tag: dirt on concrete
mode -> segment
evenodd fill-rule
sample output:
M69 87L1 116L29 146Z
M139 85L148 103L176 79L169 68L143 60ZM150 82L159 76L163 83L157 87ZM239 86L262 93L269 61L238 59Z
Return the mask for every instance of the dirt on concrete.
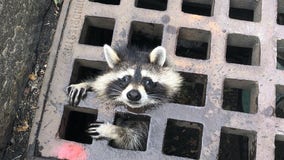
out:
M28 145L29 136L31 129L34 116L37 109L37 103L39 96L39 94L44 77L45 71L47 66L47 62L49 54L49 50L51 46L53 40L53 36L55 32L57 23L59 16L60 8L53 3L51 0L46 12L44 15L44 20L41 29L40 37L37 46L35 53L36 53L36 63L34 67L32 72L25 78L29 79L22 94L22 97L19 103L19 106L16 107L16 117L11 135L13 137L9 141L4 153L3 157L0 159L5 160L12 160L25 159L26 150Z

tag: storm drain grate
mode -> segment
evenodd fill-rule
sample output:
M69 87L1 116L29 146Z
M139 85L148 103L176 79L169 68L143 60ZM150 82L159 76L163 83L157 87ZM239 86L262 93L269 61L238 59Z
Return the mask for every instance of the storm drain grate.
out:
M226 110L237 111L247 113L256 113L257 111L257 104L258 98L257 100L258 90L257 85L255 82L249 81L239 80L229 79L225 79L224 83L223 94L223 103L222 108Z
M259 22L261 19L261 1L247 0L249 1L243 0L240 1L236 0L230 0L230 4L229 17L235 19L249 21Z
M233 63L249 65L259 65L260 61L259 62L260 52L260 46L258 38L254 36L241 35L237 34L229 34L227 40L226 60L229 63Z
M219 150L219 154L218 159L235 159L246 160L255 159L256 138L256 133L253 131L248 131L230 128L222 128L221 133Z
M194 159L199 159L200 155L202 139L200 138L202 137L203 125L198 123L182 121L178 120L170 119L168 119L166 128L165 133L163 147L163 152L167 155L173 155L182 157L186 157Z
M63 139L77 142L81 143L90 144L92 143L92 138L86 134L85 130L87 130L89 122L90 123L96 121L97 117L97 110L93 110L88 108L77 108L66 106L65 105L63 114L59 131L59 137Z
M160 46L162 41L163 27L164 26L160 24L148 23L147 23L135 21L131 23L130 36L128 44L129 48L131 46L135 46L144 50L142 51L150 51L156 47L156 46Z
M210 44L210 32L201 30L193 29L181 28L179 31L177 44L176 53L177 56L185 57L190 58L200 59L204 60L209 59L210 51L208 48L208 47Z
M229 159L234 160L279 160L283 159L284 141L284 20L284 0L278 0L139 0L65 0L63 6L48 65L48 69L38 105L39 109L36 116L30 139L28 159L54 158L63 159L70 159L74 158L94 160L99 159L194 159L209 160L214 159L225 160ZM175 97L173 103L168 103L154 109L135 114L124 108L104 105L96 99L95 93L91 93L76 107L69 106L67 97L64 91L66 86L83 81L90 78L94 78L107 68L102 49L103 44L115 45L124 44L131 46L143 46L144 51L149 51L160 44L167 49L169 59L174 65L176 69L185 79L181 92ZM139 151L121 149L106 141L96 141L87 136L85 131L89 123L96 121L103 122L117 123L121 120L134 119L145 122L148 126L147 144Z

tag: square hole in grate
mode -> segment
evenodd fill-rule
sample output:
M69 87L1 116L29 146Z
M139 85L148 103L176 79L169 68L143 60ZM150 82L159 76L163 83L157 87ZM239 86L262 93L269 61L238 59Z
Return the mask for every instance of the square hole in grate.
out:
M202 140L203 125L199 123L194 122L190 122L172 119L168 119L163 144L163 148L162 150L164 154L169 155L192 158L193 159L199 159L200 155Z
M256 82L243 80L229 79L225 79L224 83L223 94L223 101L222 108L226 110L236 111L241 112L248 113L252 113L252 114L257 112L258 87Z
M97 17L87 16L85 19L83 27L81 33L79 41L80 44L84 44L96 46L102 46L105 44L111 45L113 33L114 28L115 20L110 18Z
M116 112L114 122L115 125L123 127L130 128L136 130L140 130L141 134L143 132L144 139L143 140L141 143L142 148L138 151L146 151L147 145L148 134L150 121L151 118L149 116L145 115L140 115L127 113L121 112ZM109 144L109 145L115 148L117 148L121 149L120 147L115 145L111 140Z
M174 98L174 103L184 104L188 105L199 106L204 106L205 104L206 96L207 76L207 75L198 74L190 73L180 72L181 75L184 79L181 90Z
M209 59L210 53L210 47L207 47L210 45L211 33L208 31L201 30L195 29L181 28L179 31L178 39L177 43L176 54L178 56L190 58L206 60L207 59Z
M275 140L275 160L283 160L284 158L284 151L283 153L284 147L284 136L282 135L276 135Z
M213 7L213 0L183 0L182 5L182 11L186 13L195 14L205 16L212 16L213 14L212 5Z
M79 59L76 59L73 66L72 76L71 77L70 84L74 84L83 82L84 81L96 78L99 75L104 71L106 70L107 66L106 62L95 61L91 61Z
M219 152L218 159L221 160L251 160L255 159L256 153L256 132L254 131L249 131L236 129L223 127L221 130L220 144L219 148Z
M278 9L277 18L277 24L282 25L284 25L284 1L283 0L279 0L277 1L278 3L278 7L277 11Z
M260 64L260 43L258 38L254 36L250 36L237 34L229 34L227 40L226 59L227 62L230 63L234 63L246 65L250 65L259 66Z
M167 9L167 1L169 0L136 0L135 2L135 6L139 8L151 9L156 10L163 11Z
M118 5L120 4L120 0L90 0L88 1L101 3L105 4Z
M81 143L90 144L92 143L92 138L85 132L87 129L89 124L96 121L97 117L98 111L93 109L78 107L65 106L64 109L63 115L61 121L59 132L59 137L63 139L77 142Z
M280 85L276 85L276 109L275 111L276 117L284 118L284 86Z
M261 19L261 1L251 0L230 0L230 4L229 15L230 18L241 20L259 22Z
M134 46L139 48L143 51L149 51L155 48L156 47L161 45L162 39L163 29L163 25L159 24L158 24L139 22L136 21L131 23L130 38L128 44L128 46Z
M278 40L277 43L277 69L284 70L284 39L282 40Z

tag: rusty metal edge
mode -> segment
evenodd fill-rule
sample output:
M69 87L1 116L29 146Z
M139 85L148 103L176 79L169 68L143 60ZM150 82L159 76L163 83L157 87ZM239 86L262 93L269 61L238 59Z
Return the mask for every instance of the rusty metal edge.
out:
M55 158L51 158L37 157L36 152L40 152L37 149L37 140L39 131L41 124L44 109L46 104L46 100L48 95L51 80L52 80L55 67L57 60L58 54L58 50L60 46L61 40L63 35L63 31L66 24L66 21L69 10L69 7L72 0L65 0L61 9L60 16L57 24L56 31L54 36L52 45L49 51L50 53L47 66L48 66L46 70L40 93L38 103L37 101L37 106L38 108L35 114L35 116L33 120L33 124L31 130L29 138L29 141L26 154L26 159L53 159Z

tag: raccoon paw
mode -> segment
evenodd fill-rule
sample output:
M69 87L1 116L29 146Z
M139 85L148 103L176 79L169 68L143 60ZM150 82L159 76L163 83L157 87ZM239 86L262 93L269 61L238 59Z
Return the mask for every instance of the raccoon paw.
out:
M71 104L73 106L78 105L81 99L85 97L87 93L87 88L85 83L82 83L78 84L73 84L67 87L66 89L69 100L69 104Z
M103 123L95 122L97 123L92 123L90 124L88 129L87 132L92 138L97 139L103 138L116 139L118 135L117 132L116 133L118 127L109 123Z

